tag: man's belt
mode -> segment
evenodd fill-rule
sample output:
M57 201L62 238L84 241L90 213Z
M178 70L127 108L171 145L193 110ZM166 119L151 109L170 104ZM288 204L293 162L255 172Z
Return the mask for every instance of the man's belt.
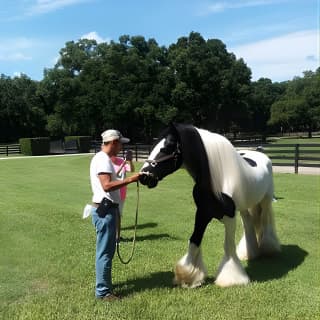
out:
M112 208L118 208L119 206L119 204L115 203L110 200L106 198L103 198L101 202L102 203L93 203L92 206L98 209L95 211L97 212L99 216L103 218L108 214L108 210ZM110 211L109 213L111 213Z

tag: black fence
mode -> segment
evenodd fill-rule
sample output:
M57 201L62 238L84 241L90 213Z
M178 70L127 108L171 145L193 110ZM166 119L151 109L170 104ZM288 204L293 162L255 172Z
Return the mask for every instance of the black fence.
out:
M133 158L135 161L139 161L147 159L152 149L152 145L146 144L142 144L138 143L136 144L125 144L123 145L122 156L124 156L126 151L127 150L131 150L133 153ZM100 151L101 145L101 141L100 141L95 140L91 142L91 148L94 153Z
M249 143L233 143L237 149L244 149L259 150L269 156L274 166L283 166L294 167L295 174L299 172L299 167L309 167L320 168L320 144L315 143L301 144L260 144L251 142ZM132 150L133 154L133 159L136 161L141 161L146 160L152 149L152 145L146 144L124 144L122 154L123 157L127 149L128 150ZM9 145L0 145L0 156L3 155L8 156L12 154L21 154L21 149L19 144L11 144ZM92 140L91 145L91 150L89 151L95 153L99 151L101 147L101 141ZM74 153L79 152L72 149L72 145L66 151L61 145L55 147L62 153Z
M320 168L320 144L309 143L307 144L263 144L253 143L252 141L244 143L233 143L237 149L244 149L258 150L268 155L272 161L273 166L283 166L294 167L295 174L299 172L299 167L309 167ZM145 144L130 144L132 145L124 144L123 156L128 149L133 150L133 156L136 161L146 160L152 149L152 146ZM95 152L99 151L101 146L101 142L95 141L93 144Z
M312 143L306 144L267 144L257 145L237 144L236 147L239 148L244 148L258 150L268 155L272 161L273 166L285 166L294 167L295 174L299 172L299 167L309 167L320 168L320 144Z
M11 144L9 145L0 145L0 155L4 155L9 156L11 154L20 154L21 152L20 144Z

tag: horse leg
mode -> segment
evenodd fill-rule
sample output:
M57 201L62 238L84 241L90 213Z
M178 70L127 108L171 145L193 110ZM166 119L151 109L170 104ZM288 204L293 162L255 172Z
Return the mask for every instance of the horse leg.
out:
M266 255L271 255L280 252L281 248L276 232L274 220L274 215L272 207L272 197L266 196L260 203L261 208L260 219L257 224L257 236L259 249L261 254Z
M222 260L218 269L215 282L218 286L222 287L226 287L236 285L241 285L249 283L249 278L241 264L241 263L236 253L235 243L236 217L231 218L225 215L222 220L223 224L224 222L225 230L224 256Z
M211 217L205 214L206 213L198 209L196 213L196 217L194 231L191 237L189 242L189 246L187 254L182 257L177 263L175 267L175 276L172 282L176 285L179 285L183 287L194 288L202 285L204 281L207 274L207 271L203 261L200 247L204 232L208 224L211 220Z
M254 219L252 215L250 214L248 210L245 210L240 212L242 220L242 224L244 229L244 233L237 247L237 254L240 260L251 260L255 258L259 255L258 243L257 242L256 233L253 219Z

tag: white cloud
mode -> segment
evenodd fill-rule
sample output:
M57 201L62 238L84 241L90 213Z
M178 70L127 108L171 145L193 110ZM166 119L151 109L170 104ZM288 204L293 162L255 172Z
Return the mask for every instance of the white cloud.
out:
M32 60L32 57L30 56L28 56L20 52L11 52L13 53L1 54L0 55L0 60L3 61L19 61L28 60Z
M12 39L0 39L0 60L3 61L12 61L31 60L32 58L29 54L25 53L36 44L35 43L34 41L26 38L14 38Z
M36 3L29 8L26 13L28 15L39 15L48 13L65 7L82 3L91 1L93 0L36 0Z
M286 2L289 0L247 0L243 1L230 1L216 2L207 6L206 8L202 10L202 15L212 14L216 14L229 10L245 8L252 7L265 6L267 5L278 4L282 2Z
M110 39L104 39L100 36L98 34L96 31L91 31L93 32L90 32L81 36L81 39L83 39L96 40L97 43L108 42L110 42Z
M24 74L21 72L14 72L13 75L15 77L20 77Z
M262 77L266 77L276 81L290 80L295 76L302 76L302 72L308 70L315 71L319 66L319 32L316 30L306 30L304 31L292 33L277 37L231 48L230 51L236 54L237 58L243 58L252 71L254 81Z

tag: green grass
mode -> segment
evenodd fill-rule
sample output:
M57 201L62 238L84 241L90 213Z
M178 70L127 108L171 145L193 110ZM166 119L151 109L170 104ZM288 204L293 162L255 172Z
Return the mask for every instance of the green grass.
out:
M94 297L94 275L95 233L89 218L85 220L81 218L83 206L90 201L91 194L88 175L90 155L46 158L27 158L0 160L1 195L0 236L1 245L0 266L0 319L80 319L229 319L316 319L320 317L319 244L319 205L320 183L319 176L309 176L285 174L275 175L276 196L280 199L275 204L277 229L283 250L280 256L270 259L262 259L243 264L253 281L247 286L222 289L213 284L213 276L223 254L223 226L215 220L208 227L203 242L203 253L210 277L203 287L196 289L181 289L172 287L173 265L185 252L193 228L195 207L192 198L192 181L185 171L181 170L163 180L155 190L140 187L140 207L135 256L129 265L123 265L114 257L113 275L115 290L125 298L119 303L107 304L97 301ZM132 238L136 198L135 185L130 185L123 221L123 238ZM126 258L130 253L131 241L121 243L122 255ZM241 225L239 220L237 232L237 240L241 234Z
M273 138L269 138L267 139L270 143L275 144L305 144L314 143L316 144L320 143L320 137L316 136L318 137L309 138L303 137L305 138L299 137L287 137Z

